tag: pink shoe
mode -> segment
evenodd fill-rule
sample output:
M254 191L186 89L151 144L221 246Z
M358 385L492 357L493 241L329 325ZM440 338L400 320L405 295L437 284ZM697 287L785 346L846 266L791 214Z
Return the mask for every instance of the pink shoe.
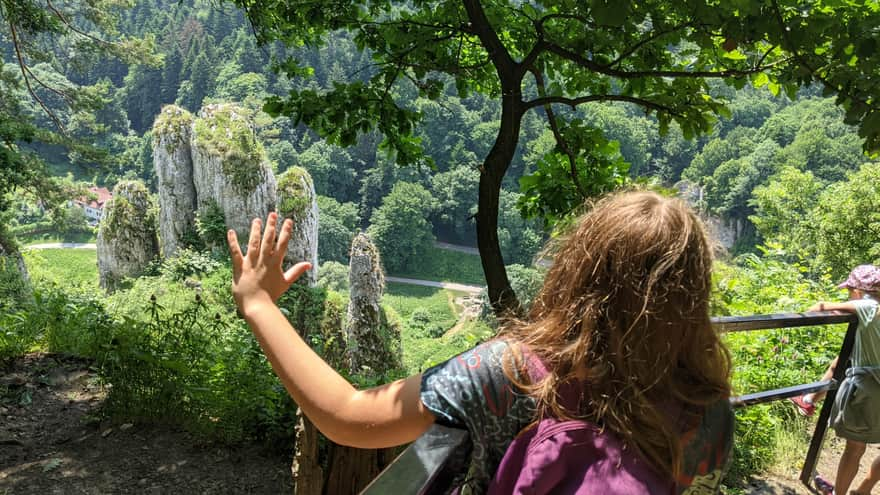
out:
M815 404L805 402L803 396L790 397L789 400L797 406L799 415L808 417L813 415L815 411Z
M834 495L834 488L832 484L817 474L814 477L814 483L819 493L823 495Z

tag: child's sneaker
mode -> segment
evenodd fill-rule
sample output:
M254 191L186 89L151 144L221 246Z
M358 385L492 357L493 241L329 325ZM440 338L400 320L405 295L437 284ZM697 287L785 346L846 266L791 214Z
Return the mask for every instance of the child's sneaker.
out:
M813 415L815 411L815 404L804 401L804 396L795 396L788 399L797 406L799 415L808 417Z
M823 495L834 495L834 489L833 485L819 475L818 474L814 476L814 483L819 493Z

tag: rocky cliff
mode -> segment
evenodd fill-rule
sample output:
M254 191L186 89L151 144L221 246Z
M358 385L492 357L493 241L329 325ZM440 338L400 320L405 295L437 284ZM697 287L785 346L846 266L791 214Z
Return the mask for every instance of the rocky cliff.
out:
M100 286L110 292L115 291L122 279L139 275L151 261L159 256L159 242L157 236L156 208L144 184L136 181L122 181L113 190L113 198L104 208L97 238L97 256Z
M381 270L379 252L367 235L361 233L354 238L351 249L349 277L350 293L346 333L351 373L369 376L378 376L387 371L399 366L399 334L395 335L394 330L386 322L380 304L384 288L384 276Z
M295 263L302 261L308 261L312 263L313 269L306 272L301 279L310 286L314 286L317 279L318 255L318 209L314 185L311 177L305 169L298 167L292 167L278 178L278 189L277 194L279 215L283 218L289 218L293 220L293 230L285 261L285 267L291 266Z
M152 132L154 165L158 179L159 209L159 228L162 255L167 258L174 256L179 248L183 247L194 237L195 215L197 200L193 180L193 167L190 144L194 119L190 112L173 105L164 106L154 124Z
M191 143L193 170L193 182L199 209L209 207L213 201L223 211L227 228L236 229L241 239L246 239L251 220L258 217L264 219L268 213L276 209L276 182L262 146L257 139L249 117L243 109L230 104L205 105L194 122Z

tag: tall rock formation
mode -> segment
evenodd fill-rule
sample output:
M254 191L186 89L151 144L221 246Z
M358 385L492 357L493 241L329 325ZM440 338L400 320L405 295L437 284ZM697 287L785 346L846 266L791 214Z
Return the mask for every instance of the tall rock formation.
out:
M311 177L304 169L294 167L279 177L277 188L277 199L279 214L282 218L291 218L294 223L291 237L285 257L285 269L298 261L312 261L313 268L301 276L298 282L308 287L314 287L316 282L318 225L316 196ZM316 427L301 411L297 409L297 424L295 430L295 448L293 462L291 468L295 485L295 495L322 495L325 473L319 450L320 444L320 435ZM313 336L323 334L324 328L311 328L303 321L298 327L302 337L306 342L310 342Z
M305 169L298 167L292 167L278 178L278 188L277 195L279 215L283 218L289 218L293 220L293 229L291 239L285 259L285 267L301 261L308 261L312 263L313 269L306 272L300 279L309 286L315 286L317 278L318 259L317 255L318 243L318 209L314 185L310 175Z
M97 237L97 256L100 286L110 292L116 290L122 278L138 276L150 262L159 256L159 247L155 206L144 184L137 181L122 181L113 190L113 198L104 208Z
M346 336L348 342L349 366L352 373L370 376L379 376L384 372L399 366L400 357L397 351L400 336L389 329L380 305L384 287L384 276L381 269L378 250L366 234L360 233L353 239L350 255L350 268L349 272L350 290Z
M380 304L384 286L384 278L380 265L379 253L375 246L365 234L361 233L355 237L352 243L350 262L350 294L346 334L349 371L350 375L368 378L378 378L400 367L399 343L400 339L399 330L389 325L385 318ZM361 449L332 445L330 465L325 493L357 495L393 459L394 449Z
M166 105L162 110L154 123L152 131L154 165L158 180L159 206L159 227L162 255L166 258L174 256L179 248L185 247L188 238L193 240L195 225L195 211L197 207L196 193L193 181L193 166L190 145L194 120L192 114L174 105Z
M251 221L255 218L264 218L276 208L276 183L263 147L259 142L245 110L233 104L216 104L203 107L193 125L192 145L193 181L199 209L212 207L212 201L222 210L227 227L236 230L241 238L246 239Z

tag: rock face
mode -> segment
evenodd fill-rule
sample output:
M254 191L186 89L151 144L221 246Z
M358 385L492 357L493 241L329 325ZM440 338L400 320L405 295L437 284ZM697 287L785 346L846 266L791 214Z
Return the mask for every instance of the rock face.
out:
M29 275L23 258L20 251L14 241L4 235L2 226L0 226L0 276L3 280L3 284L0 288L0 311L7 310L5 306L11 303L13 308L25 301L33 301L33 295L29 288Z
M386 322L380 304L385 279L381 270L378 250L365 234L358 234L353 241L350 259L350 294L346 334L349 371L351 375L372 378L381 377L384 373L400 367L399 342L399 333ZM333 444L331 451L330 469L324 493L353 494L359 493L393 458L394 449L356 449Z
M349 361L351 372L358 374L376 375L394 367L398 361L389 349L393 335L382 335L385 324L380 304L384 288L384 276L381 269L378 250L366 234L360 233L353 239L350 257L350 297L348 309L348 322L346 333L349 349Z
M317 267L317 246L318 224L316 196L312 180L307 171L295 166L279 177L277 187L277 199L279 214L282 218L291 218L294 222L292 234L285 257L284 269L299 261L311 261L313 267ZM319 432L312 422L298 408L295 432L295 450L291 469L294 476L296 495L320 495L323 491L325 473L321 461L319 449L321 443ZM312 268L296 282L313 288L316 284L316 269ZM308 341L312 335L321 335L322 328L300 328L301 335Z
M318 254L318 209L313 181L305 169L298 167L292 167L278 178L278 188L277 195L279 215L283 218L289 218L293 220L293 230L287 253L285 257L285 268L301 261L308 261L312 263L313 269L306 272L300 279L309 286L314 286L317 280Z
M207 208L214 202L223 211L227 227L236 230L240 238L247 239L250 223L255 218L263 218L276 207L276 183L263 148L257 139L246 112L235 105L219 104L203 107L194 123L191 144L193 171L193 180L198 209Z
M158 180L159 206L159 227L162 255L167 258L175 255L178 249L185 246L188 237L192 238L195 226L195 213L197 202L193 179L193 167L190 144L194 117L185 110L173 105L169 105L164 107L154 123L152 132L154 164Z
M22 280L25 283L29 282L29 275L23 258L20 251L13 241L10 240L3 236L1 231L0 233L0 257L6 260L14 266Z
M137 276L159 255L155 207L144 184L136 181L122 181L113 190L114 197L104 209L97 237L97 256L100 286L110 292L116 290L122 278Z

